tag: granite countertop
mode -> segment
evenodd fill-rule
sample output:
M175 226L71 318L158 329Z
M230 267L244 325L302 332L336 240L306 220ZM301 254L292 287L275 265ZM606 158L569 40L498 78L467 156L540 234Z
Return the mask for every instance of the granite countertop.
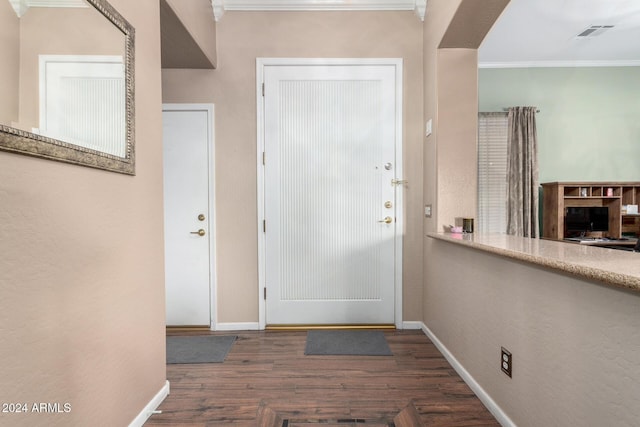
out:
M640 292L640 253L611 249L602 248L551 240L525 238L500 234L483 234L427 233L429 237L439 240L461 245L560 271L586 279L598 281L608 285L633 291Z

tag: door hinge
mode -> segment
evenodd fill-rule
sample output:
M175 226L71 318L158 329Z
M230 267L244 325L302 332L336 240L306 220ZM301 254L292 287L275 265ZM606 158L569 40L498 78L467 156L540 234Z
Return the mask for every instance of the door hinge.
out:
M266 220L263 220L263 232L267 233L266 232Z
M262 86L262 95L264 98L265 94L265 85L263 81Z
M263 289L264 293L263 291L263 299L266 300L267 298L267 290L266 285Z

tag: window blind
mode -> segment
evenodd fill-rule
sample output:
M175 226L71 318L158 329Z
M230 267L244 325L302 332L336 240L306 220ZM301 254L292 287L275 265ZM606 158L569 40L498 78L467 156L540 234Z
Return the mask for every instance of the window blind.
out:
M489 233L506 233L507 163L507 145L508 121L506 113L479 113L478 142L478 231Z

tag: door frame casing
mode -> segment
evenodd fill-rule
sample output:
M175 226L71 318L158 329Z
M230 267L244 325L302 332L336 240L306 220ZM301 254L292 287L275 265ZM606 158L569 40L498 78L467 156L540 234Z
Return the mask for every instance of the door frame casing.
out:
M212 331L216 330L217 320L217 297L216 252L216 231L215 200L215 116L215 106L211 103L162 103L162 111L204 111L207 115L207 140L208 162L207 180L208 188L208 223L207 221L209 236L209 281L210 328Z
M266 235L263 231L263 222L265 218L265 171L263 161L263 154L265 150L265 127L263 90L264 70L265 66L325 66L329 65L342 66L374 65L393 66L395 70L395 178L402 181L403 167L403 109L403 58L256 58L256 101L257 123L257 199L258 207L257 223L258 237L258 287L259 329L266 329L266 302L264 296L266 285ZM404 218L403 185L397 185L395 195L396 216L395 227L394 258L394 282L395 287L394 298L395 327L401 329L403 324L402 307L402 295L403 291L402 280L402 261Z

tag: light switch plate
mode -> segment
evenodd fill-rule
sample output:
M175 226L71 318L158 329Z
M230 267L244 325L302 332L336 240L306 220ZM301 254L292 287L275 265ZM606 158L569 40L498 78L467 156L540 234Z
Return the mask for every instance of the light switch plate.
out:
M425 205L425 217L430 218L432 215L432 205Z
M429 119L426 123L425 129L426 135L427 137L431 135L432 133L432 119Z

